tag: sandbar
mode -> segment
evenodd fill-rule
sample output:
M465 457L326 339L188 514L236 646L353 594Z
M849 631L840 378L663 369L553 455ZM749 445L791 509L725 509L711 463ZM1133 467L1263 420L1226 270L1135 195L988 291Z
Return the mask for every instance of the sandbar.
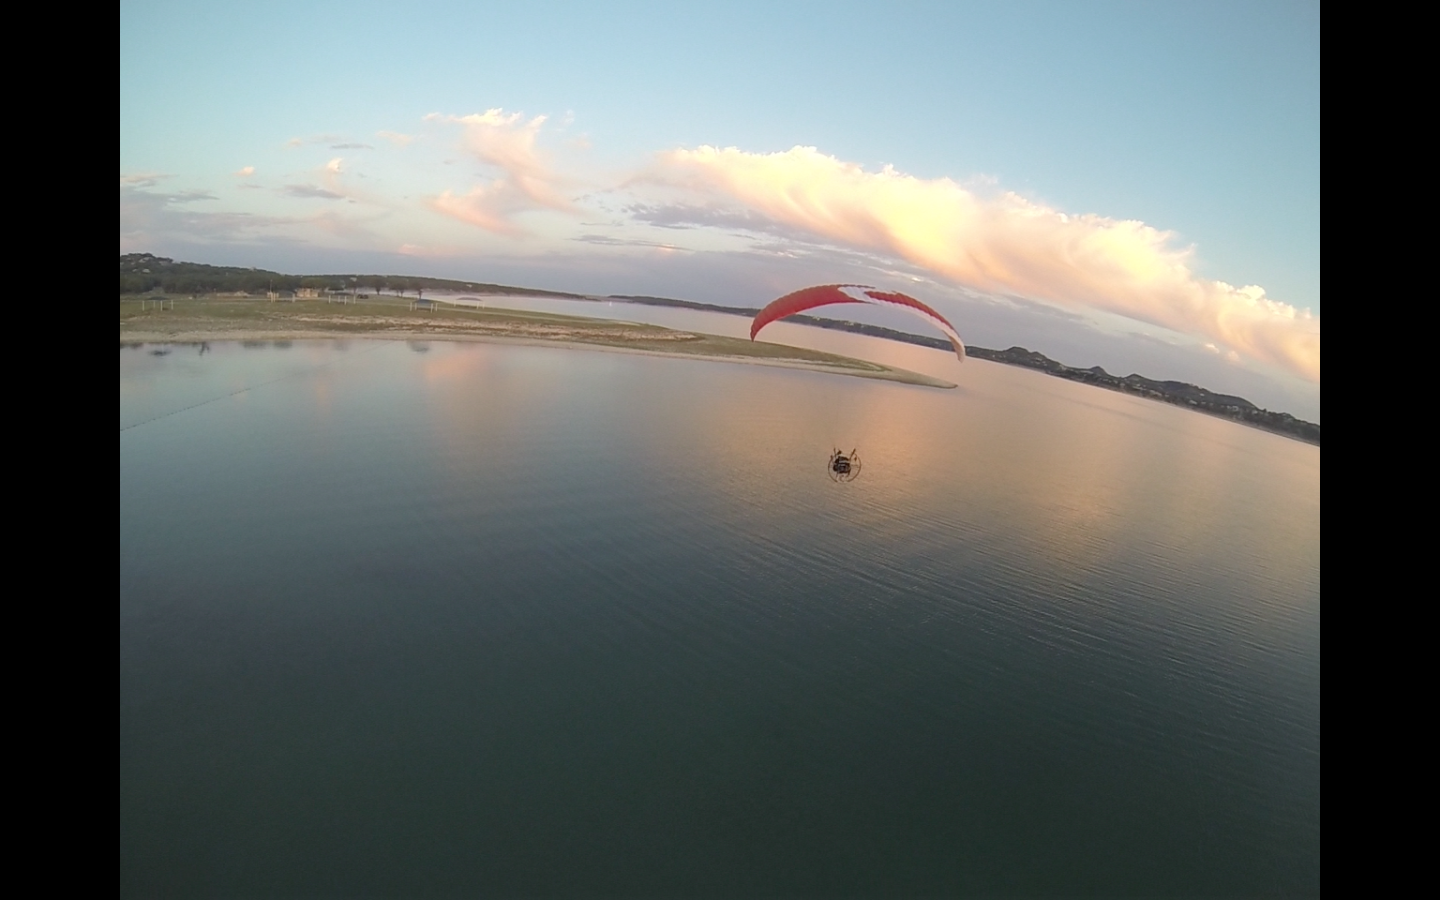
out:
M370 302L335 304L318 301L292 303L247 299L216 298L176 299L160 308L150 299L142 312L140 301L121 299L120 344L184 344L205 342L346 339L479 342L572 348L789 368L940 388L956 388L954 384L927 375L847 357L800 348L621 321L492 308L410 310L406 299L381 297Z

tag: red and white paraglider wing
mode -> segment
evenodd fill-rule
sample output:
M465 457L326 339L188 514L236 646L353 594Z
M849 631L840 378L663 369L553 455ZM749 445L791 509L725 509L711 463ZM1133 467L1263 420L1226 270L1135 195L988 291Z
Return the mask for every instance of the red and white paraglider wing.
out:
M874 304L903 309L925 320L944 333L951 342L960 361L965 360L965 350L963 342L954 328L943 316L919 300L900 293L866 289L851 289L863 293Z
M875 288L857 285L824 285L800 290L779 298L768 305L757 314L752 323L751 336L752 341L760 330L771 322L820 306L843 303L868 303L873 305L903 309L927 321L947 336L961 361L965 358L964 344L951 324L941 315L924 303L901 293L881 291Z
M757 314L752 323L751 336L752 341L760 330L772 322L820 306L843 303L872 302L867 299L852 297L843 292L841 285L825 285L802 289L778 298L769 304Z

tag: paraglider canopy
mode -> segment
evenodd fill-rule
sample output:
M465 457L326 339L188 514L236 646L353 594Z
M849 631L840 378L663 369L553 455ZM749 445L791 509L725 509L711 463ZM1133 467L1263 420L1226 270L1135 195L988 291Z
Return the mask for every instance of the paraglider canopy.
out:
M949 338L959 360L965 360L964 345L954 328L943 316L919 300L900 293L883 291L873 287L858 285L835 284L810 287L780 297L768 305L757 314L752 322L751 340L769 323L816 307L842 303L866 303L879 306L903 309L924 319L944 333Z

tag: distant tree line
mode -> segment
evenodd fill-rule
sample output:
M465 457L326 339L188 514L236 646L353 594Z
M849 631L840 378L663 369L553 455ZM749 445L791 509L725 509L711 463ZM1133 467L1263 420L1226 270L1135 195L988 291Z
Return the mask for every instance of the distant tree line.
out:
M966 354L972 357L1040 370L1052 375L1121 392L1133 394L1239 421L1320 445L1321 425L1298 419L1287 413L1265 410L1238 396L1215 393L1196 385L1175 381L1156 381L1137 374L1120 377L1111 375L1099 366L1084 369L1071 367L1050 359L1041 353L1017 346L1001 351L970 345ZM947 339L912 334L879 326L800 314L787 317L787 321L893 340L950 352L952 346ZM656 297L613 295L617 299L649 305L696 309L750 317L759 312L758 308L726 306Z
M159 291L168 294L245 293L261 295L268 291L295 291L301 288L362 293L391 293L403 295L423 290L438 290L487 294L501 293L538 296L580 297L580 295L502 285L417 276L346 274L297 276L253 268L215 266L197 263L181 262L147 253L133 253L120 255L120 293L125 296Z
M157 291L176 294L193 294L223 292L263 293L268 290L294 290L302 286L300 278L264 270L238 267L224 267L182 262L146 253L135 253L120 256L120 294L135 294Z

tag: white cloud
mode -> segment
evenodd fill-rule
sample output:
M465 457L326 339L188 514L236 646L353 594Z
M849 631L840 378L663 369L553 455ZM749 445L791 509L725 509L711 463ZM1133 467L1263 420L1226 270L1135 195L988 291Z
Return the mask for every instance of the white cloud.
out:
M844 246L891 253L966 287L1113 313L1205 339L1319 382L1320 321L1309 312L1269 299L1259 286L1238 287L1196 277L1190 269L1192 249L1174 247L1174 236L1137 221L1122 221L1091 214L1069 215L1005 191L984 197L949 179L922 180L887 167L874 173L806 147L768 155L705 146L662 153L643 179L666 184L712 201L721 198L779 223Z
M572 213L579 211L560 190L565 181L548 163L536 147L536 138L547 117L541 115L526 121L520 113L506 114L502 109L491 109L484 113L457 117L434 114L427 116L427 120L461 125L464 130L463 145L470 154L484 164L498 168L503 174L489 183L480 185L460 196L448 189L430 203L435 210L493 232L515 236L526 233L514 220L516 215L527 210L548 209Z
M249 177L254 175L255 171L255 166L245 166L235 172L234 174L239 177Z
M436 258L445 258L457 255L457 251L453 248L422 245L410 243L405 243L399 246L397 252L402 255L415 257Z
M511 220L515 214L533 208L533 204L510 183L502 179L486 185L481 185L462 195L447 190L429 202L432 209L480 228L499 234L517 237L525 235L526 231Z
M353 171L344 157L336 157L311 171L312 181L307 184L290 184L281 189L283 194L293 197L334 200L343 200L353 204L361 204L374 208L393 210L401 206L400 202L383 194L361 189L354 179L365 179L365 173Z
M347 144L352 143L346 136L332 134L321 134L305 137L295 137L286 142L286 147L295 148L307 145L326 144L324 145ZM367 147L369 145L359 145Z
M134 187L153 187L166 176L159 173L148 172L128 175L120 175L119 179L120 185Z
M300 184L285 185L282 190L285 195L305 199L320 199L333 200L344 199L344 195L334 191L314 185Z

